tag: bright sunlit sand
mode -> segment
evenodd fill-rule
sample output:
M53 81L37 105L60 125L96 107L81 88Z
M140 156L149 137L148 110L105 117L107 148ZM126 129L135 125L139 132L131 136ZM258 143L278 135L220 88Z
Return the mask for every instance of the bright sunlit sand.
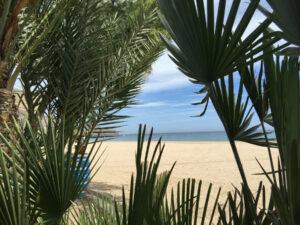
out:
M165 148L160 167L160 172L170 169L175 160L177 162L170 180L168 194L170 194L170 189L177 186L177 182L185 178L194 178L203 181L203 198L209 183L213 183L212 200L216 196L218 187L222 187L221 198L221 203L225 201L227 192L235 188L232 186L240 187L241 180L230 146L228 142L165 142ZM94 178L91 184L91 188L106 192L116 196L121 196L121 188L124 186L128 198L130 178L131 174L135 171L135 160L136 142L104 142L102 146L102 150L106 149L101 161L103 163L101 169ZM267 150L268 149L240 142L237 145L251 189L255 193L261 180L265 181L264 184L269 184L264 176L252 175L256 173L262 172L255 158L257 158L266 169L270 168ZM275 158L277 149L273 149L273 157Z

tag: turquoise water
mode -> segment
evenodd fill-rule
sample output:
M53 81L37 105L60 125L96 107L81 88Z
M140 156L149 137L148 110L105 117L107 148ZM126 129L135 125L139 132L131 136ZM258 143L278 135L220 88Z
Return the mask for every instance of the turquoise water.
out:
M221 131L218 131L214 132L198 132L178 133L158 133L153 134L152 140L157 141L161 136L163 141L226 141L228 140L225 132ZM137 134L125 134L114 138L109 141L113 141L118 142L121 141L136 141L137 139ZM148 139L148 135L146 135L146 139Z

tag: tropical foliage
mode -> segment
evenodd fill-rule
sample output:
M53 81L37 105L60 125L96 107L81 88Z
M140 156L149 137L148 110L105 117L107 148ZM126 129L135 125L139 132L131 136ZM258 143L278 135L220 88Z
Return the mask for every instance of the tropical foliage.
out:
M0 3L0 79L0 130L2 134L9 138L8 131L6 128L5 123L12 127L13 125L13 118L18 116L17 108L15 104L15 97L12 91L20 70L29 57L39 45L43 39L52 29L55 23L58 21L63 10L63 6L61 1L58 1L37 17L35 12L39 11L39 5L49 1L37 0L30 1L26 0L2 0ZM0 145L5 148L4 143L0 141Z
M101 0L81 1L75 0L64 3L72 5L62 16L61 22L56 24L55 29L44 40L21 71L21 77L25 92L25 99L28 106L30 124L34 123L36 113L42 117L50 112L55 118L55 123L60 124L60 117L64 116L67 124L73 124L77 127L81 126L80 121L87 121L87 125L91 130L96 126L106 125L108 121L120 120L125 117L116 114L123 108L135 102L131 101L139 91L152 64L162 52L163 48L157 35L152 34L153 23L156 19L154 9L141 13L133 18L121 16L109 13L110 4Z
M64 130L65 119L62 117L62 126L56 128L50 116L48 127L45 129L40 119L38 119L38 132L34 132L29 123L27 124L30 131L30 138L26 138L16 122L13 130L9 130L15 133L16 140L10 144L2 134L1 138L6 144L13 156L10 156L1 150L0 160L3 182L0 186L1 199L2 203L0 206L1 216L1 224L35 224L38 220L46 224L59 224L63 219L64 215L71 205L79 196L88 182L88 176L92 176L96 172L95 167L99 159L96 155L100 147L96 146L96 142L91 146L91 150L87 153L88 139L84 140L83 129L74 134L74 129ZM82 168L78 166L83 160L87 152L85 163ZM13 169L7 171L7 164L11 164ZM88 161L93 165L86 165ZM77 144L74 150L75 140ZM87 137L91 134L91 131Z
M207 92L206 96L199 104L206 103L204 112L200 116L204 114L210 99L225 129L243 181L243 186L238 204L236 194L229 194L228 199L229 213L225 213L219 206L221 224L299 224L299 204L298 191L300 178L299 173L299 143L299 68L299 16L297 12L300 8L299 2L291 0L282 5L282 1L274 0L267 0L274 12L269 12L263 5L259 5L259 1L251 1L240 21L235 22L240 1L234 0L229 11L226 21L224 21L224 13L226 9L226 1L220 1L216 17L214 13L214 0L207 0L205 10L204 1L176 0L169 1L159 0L159 5L162 13L161 18L174 42L164 39L173 60L184 74L191 78L194 83L206 85L201 89L200 94ZM271 167L271 171L267 171L259 164L272 186L270 201L268 207L264 204L263 211L257 211L257 200L259 196L254 197L248 185L247 181L235 142L237 140L267 147ZM253 14L258 9L267 17L253 32L246 36L242 36ZM271 147L276 147L279 153L278 164L276 169L273 160ZM269 138L266 128L266 123L270 125L274 130L276 138L275 142ZM260 126L249 127L253 114L252 107L260 122ZM270 22L274 22L282 31L275 31L269 28ZM234 79L240 79L240 88L236 91L234 87ZM275 49L272 45L279 40L288 44L282 44ZM243 104L242 92L246 90L248 97ZM273 53L279 53L287 56L274 56ZM246 104L253 104L250 108ZM258 193L262 193L260 187ZM259 68L257 73L255 68Z
M124 15L112 14L108 3L100 0L84 1L77 0L76 1L46 1L36 2L28 16L31 21L21 32L15 43L9 43L13 48L17 48L17 52L11 56L23 59L17 62L10 76L10 81L14 83L16 76L20 74L24 89L25 100L24 105L27 109L28 117L25 130L15 121L7 126L8 135L1 135L1 170L1 224L61 224L71 205L78 197L88 183L88 177L92 177L93 169L97 163L95 157L99 149L93 145L92 149L88 144L93 130L96 126L115 127L125 116L116 115L122 108L134 103L132 99L139 91L141 85L151 69L151 65L162 52L164 48L154 28L158 20L155 9L148 9L131 17ZM42 17L47 27L43 27L40 21ZM34 46L27 44L34 40ZM37 27L33 33L29 29ZM26 61L22 54L26 52ZM83 169L77 167L83 163ZM22 22L17 25L21 28ZM85 151L89 146L89 152Z
M177 190L172 190L170 202L166 197L166 192L170 176L175 165L173 164L170 170L158 175L157 172L165 146L161 144L161 139L158 141L153 150L151 148L151 142L153 131L152 129L150 133L148 143L144 143L146 129L146 125L142 131L142 126L140 125L138 136L136 156L136 169L135 178L132 174L130 185L129 201L127 203L124 187L123 192L121 205L116 203L113 205L111 200L105 198L99 199L88 204L78 211L74 213L74 217L77 218L75 224L81 225L88 224L92 225L99 224L133 225L138 224L162 225L181 224L183 225L196 224L198 220L202 225L207 221L209 225L213 223L218 200L221 189L219 189L214 203L212 212L207 213L207 209L210 204L210 194L213 186L210 184L207 190L207 194L202 204L200 200L200 194L202 190L202 181L197 183L195 179L185 179L177 184ZM99 217L99 208L103 208L105 215ZM198 218L199 213L202 213L202 217Z
M136 160L136 174L131 176L129 196L123 188L121 201L101 197L89 202L82 202L82 208L72 209L72 205L88 182L86 174L92 176L97 170L98 153L99 149L95 141L88 152L89 138L95 126L114 127L124 117L117 114L121 109L132 103L153 63L161 53L163 48L154 28L161 29L151 2L143 11L138 0L131 14L125 12L130 4L92 0L86 1L72 0L68 1L42 1L36 4L31 14L24 9L20 15L35 15L35 21L41 21L41 26L28 36L30 28L21 30L20 36L8 43L19 53L10 55L16 59L24 58L16 64L23 83L28 112L28 120L24 131L15 120L12 127L7 127L11 138L0 135L9 153L0 150L0 224L87 224L146 225L247 224L265 225L274 224L293 225L300 224L300 199L299 195L300 173L300 149L299 64L300 32L299 19L300 4L294 0L285 1L285 6L278 0L267 0L273 11L269 11L257 0L249 2L242 18L237 21L241 0L233 0L231 6L225 1L220 0L216 12L213 0L202 1L184 0L159 0L160 17L172 41L162 35L162 39L179 69L195 83L201 85L199 93L206 96L198 104L205 104L204 111L200 116L204 116L207 105L211 102L224 126L242 179L242 188L229 193L226 202L219 202L220 188L215 199L211 202L212 185L203 193L201 181L186 179L178 183L177 189L172 191L170 197L165 193L175 164L166 172L157 174L164 148L160 141L151 149L152 130L146 144L145 139L146 128L140 127L137 143ZM268 178L271 188L261 182L256 190L250 189L243 167L235 141L241 141L265 147L269 157L271 172L258 163L262 170L260 175ZM254 14L260 10L267 18L255 29L248 34L246 30ZM11 15L17 2L1 2L1 18ZM83 163L83 151L91 162L85 165L83 170L76 165ZM2 18L0 24L0 35L8 34L5 26ZM267 125L274 130L275 138L271 139L267 130ZM269 26L273 21L281 31L273 31ZM275 164L272 154L278 150L278 159ZM251 122L255 115L260 123L255 125ZM42 118L48 120L45 127ZM208 212L210 203L213 210Z

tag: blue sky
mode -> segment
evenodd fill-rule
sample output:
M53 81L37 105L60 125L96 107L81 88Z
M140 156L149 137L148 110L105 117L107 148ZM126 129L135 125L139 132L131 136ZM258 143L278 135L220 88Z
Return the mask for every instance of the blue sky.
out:
M124 125L120 130L125 133L136 133L139 123L145 124L149 127L154 127L155 131L160 133L171 132L185 132L207 130L213 131L222 130L222 126L217 117L217 116L212 107L209 107L205 116L201 118L191 116L199 115L204 107L200 106L194 106L190 103L200 101L202 96L194 94L194 92L199 91L200 86L191 83L188 78L179 72L166 53L153 65L153 73L148 77L146 82L142 89L142 93L137 98L139 105L123 110L122 113L131 116Z
M153 66L153 73L148 77L146 82L142 89L142 93L136 99L140 105L129 108L122 111L122 114L131 116L120 130L123 133L137 133L138 125L140 124L145 124L149 127L154 127L155 132L159 133L172 132L185 132L208 131L222 131L223 127L212 105L209 104L206 114L202 117L190 117L192 116L199 115L203 111L203 106L195 106L191 103L200 101L203 97L193 93L200 90L201 86L193 84L179 71L177 70L176 65L169 59L167 51ZM260 13L256 12L246 31L246 35L254 29L264 20L264 16ZM241 6L242 6L237 19L241 18L247 5L249 4L249 1L242 1ZM230 5L232 1L227 1L227 10ZM264 0L262 3L265 7L269 8ZM218 1L215 0L215 10L217 10L217 5ZM253 123L259 123L256 118Z
M188 78L181 73L170 59L166 52L153 66L153 72L148 77L145 84L142 88L141 94L135 99L139 104L123 110L121 114L132 116L122 125L126 125L119 129L123 133L136 133L139 124L145 124L149 127L153 127L156 133L183 132L212 131L220 131L224 130L222 125L211 103L210 103L204 116L200 117L194 117L202 112L204 105L193 105L191 103L200 102L204 96L204 95L195 94L202 86L191 83ZM234 79L236 94L239 84L238 74ZM244 92L243 99L246 99L246 92ZM254 118L254 123L258 123L258 120Z

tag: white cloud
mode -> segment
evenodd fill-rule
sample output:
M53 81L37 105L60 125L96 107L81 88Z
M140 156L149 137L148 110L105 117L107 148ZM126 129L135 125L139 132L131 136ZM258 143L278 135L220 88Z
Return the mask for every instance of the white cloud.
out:
M169 102L157 101L158 102L154 102L142 103L137 105L133 105L133 108L141 108L156 107L167 106L168 108L170 107L174 107L189 106L192 104L190 103L180 103L176 102L178 103Z
M174 74L179 72L176 65L168 56L169 52L166 51L164 55L163 55L153 64L153 68L152 75L157 76Z
M173 89L186 86L190 84L190 82L187 78L182 75L180 76L182 77L176 76L170 76L172 75L165 77L161 77L161 79L154 81L150 81L145 84L143 88L143 91L147 93L158 92Z
M166 52L163 56L159 58L157 62L153 65L153 70L152 74L148 76L146 83L145 83L143 88L143 92L150 93L163 91L182 87L189 85L190 83L189 79L177 69L177 67L172 61L169 57Z
M189 106L192 104L190 103L174 103L176 104L171 104L168 106L173 107L178 107L185 106Z
M152 107L164 106L167 105L165 102L150 102L148 103L141 104L139 105L135 105L136 108Z

